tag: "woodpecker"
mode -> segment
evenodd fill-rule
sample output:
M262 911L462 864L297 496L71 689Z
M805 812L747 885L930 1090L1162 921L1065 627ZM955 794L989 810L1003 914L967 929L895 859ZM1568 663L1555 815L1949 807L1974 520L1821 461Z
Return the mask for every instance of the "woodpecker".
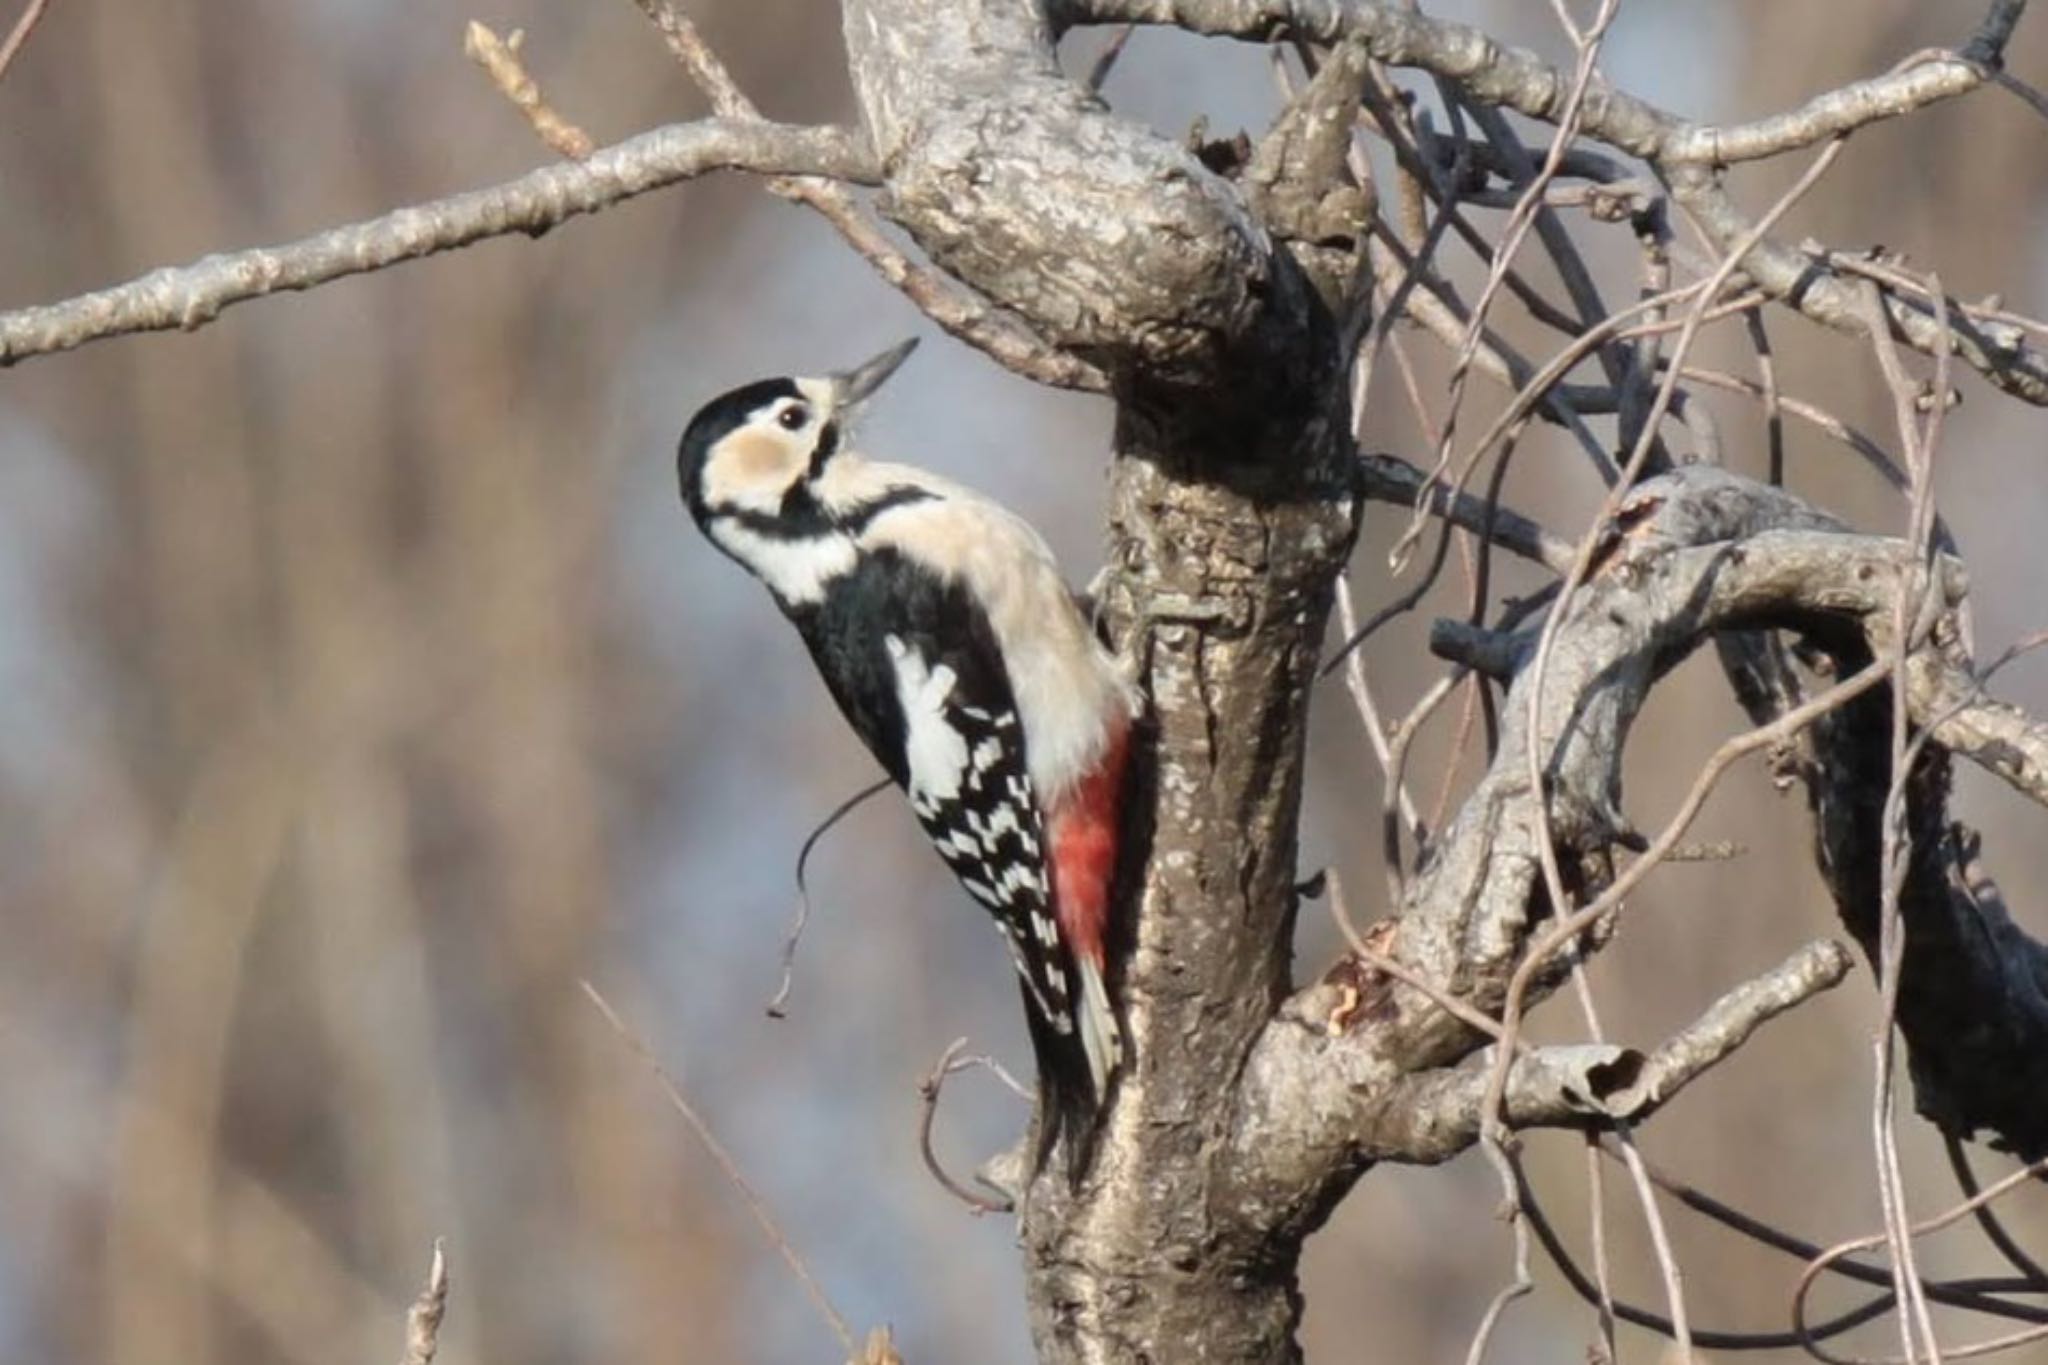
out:
M679 444L678 469L683 499L695 523L716 547L761 581L799 632L841 712L907 799L928 838L965 890L996 919L1015 961L1040 1072L1039 1166L1064 1141L1071 1173L1084 1165L1097 1114L1122 1059L1122 1037L1105 981L1105 942L1116 859L1123 769L1137 706L1135 689L1086 621L1041 535L1014 513L963 486L911 466L872 460L848 448L850 421L915 347L913 338L845 373L764 379L714 398L692 418Z

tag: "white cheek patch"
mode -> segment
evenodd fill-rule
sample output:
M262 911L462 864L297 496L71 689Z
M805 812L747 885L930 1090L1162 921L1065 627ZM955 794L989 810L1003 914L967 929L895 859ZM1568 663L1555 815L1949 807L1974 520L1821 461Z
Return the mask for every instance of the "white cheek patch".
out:
M789 540L764 535L730 519L712 519L708 532L723 547L766 584L784 604L792 605L814 605L822 601L829 583L855 569L857 550L851 538L837 534Z
M968 743L947 717L947 702L957 678L953 670L944 664L935 669L893 633L885 638L885 645L896 675L897 696L905 722L908 765L908 789L915 805L920 797L930 801L952 801L958 797L969 761Z

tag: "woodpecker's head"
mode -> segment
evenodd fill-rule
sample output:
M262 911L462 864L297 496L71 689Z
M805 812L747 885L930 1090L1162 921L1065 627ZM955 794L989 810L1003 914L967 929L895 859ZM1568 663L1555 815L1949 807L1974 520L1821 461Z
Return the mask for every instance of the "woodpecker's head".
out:
M692 418L677 451L682 496L700 527L727 516L753 521L778 518L794 510L790 497L816 479L840 447L846 429L858 407L899 367L918 343L913 337L848 372L818 378L784 377L757 381L714 398Z

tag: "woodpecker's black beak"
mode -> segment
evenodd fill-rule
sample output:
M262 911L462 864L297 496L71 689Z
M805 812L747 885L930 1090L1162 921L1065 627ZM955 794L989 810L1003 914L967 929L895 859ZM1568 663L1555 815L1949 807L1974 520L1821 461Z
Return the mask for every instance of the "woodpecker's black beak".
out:
M831 376L836 392L836 406L843 409L858 405L880 387L908 357L918 344L918 339L913 337L872 358L851 371Z

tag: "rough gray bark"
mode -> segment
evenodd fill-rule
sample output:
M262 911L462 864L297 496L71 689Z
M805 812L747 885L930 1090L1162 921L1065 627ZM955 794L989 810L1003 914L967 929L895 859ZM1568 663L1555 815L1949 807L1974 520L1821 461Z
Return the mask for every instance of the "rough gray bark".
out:
M1287 1361L1301 1310L1294 1272L1303 1239L1374 1160L1438 1160L1474 1140L1483 1085L1456 1067L1483 1039L1420 992L1378 981L1372 1005L1338 1025L1317 989L1289 998L1295 833L1308 685L1355 517L1337 321L1345 239L1314 215L1344 183L1340 167L1313 155L1309 120L1285 118L1235 182L1110 112L1056 71L1046 16L1021 0L851 0L845 23L855 82L887 179L882 206L938 265L1107 374L1119 407L1113 492L1111 613L1139 658L1154 720L1136 785L1139 846L1116 987L1135 1044L1092 1168L1077 1190L1051 1172L1018 1194L1034 1334L1046 1361L1170 1359L1195 1348L1214 1361ZM1522 733L1512 692L1501 753L1404 904L1392 951L1424 977L1483 1011L1495 1010L1544 910L1536 871L1537 801L1523 778L1528 743L1554 747L1548 829L1588 898L1603 886L1627 823L1619 812L1619 754L1637 707L1663 671L1718 629L1782 607L1770 594L1814 579L1750 584L1720 544L1686 554L1657 536L1698 498L1731 496L1684 480L1661 489L1669 507L1578 594L1549 677L1541 740ZM1646 1063L1605 1054L1531 1060L1512 1071L1508 1113L1528 1121L1589 1121L1557 1096L1626 1092ZM1670 1088L1723 1054L1765 1016L1840 978L1840 956L1818 948L1729 1009L1740 1027L1701 1027L1684 1064L1653 1068ZM1835 536L1820 561L1896 560L1902 547Z
M1091 1173L1077 1192L1050 1169L1019 1201L1034 1332L1045 1360L1164 1359L1197 1340L1218 1361L1286 1358L1299 1312L1290 1256L1274 1257L1258 1223L1232 1214L1229 1085L1289 984L1295 837L1308 694L1335 582L1351 543L1357 499L1344 464L1348 413L1335 326L1299 263L1276 246L1232 186L1186 151L1118 118L1057 71L1044 14L1016 0L854 0L845 10L855 84L888 176L884 208L939 265L1108 373L1119 405L1112 510L1112 615L1142 653L1142 680L1156 718L1135 781L1146 864L1136 871L1118 989L1136 1058L1122 1081Z
M1114 982L1134 1045L1092 1167L1077 1189L1051 1170L1018 1194L1033 1332L1045 1361L1291 1360L1301 1307L1294 1274L1303 1240L1374 1161L1443 1159L1477 1138L1485 1073L1461 1066L1484 1038L1424 993L1365 974L1365 1001L1338 1015L1321 985L1294 994L1290 975L1296 822L1308 688L1366 476L1350 463L1340 321L1350 240L1323 212L1345 185L1340 157L1316 156L1313 109L1357 100L1338 59L1231 177L1112 114L1055 68L1048 18L1026 0L849 0L845 23L855 85L887 179L881 206L939 266L1107 375L1118 406L1109 614L1139 660L1153 721L1138 769L1126 933ZM1777 494L1692 470L1639 490L1597 575L1574 596L1548 675L1538 735L1525 733L1516 682L1499 754L1401 905L1389 951L1441 991L1492 1014L1548 910L1536 864L1542 802L1525 781L1528 745L1548 754L1548 833L1583 900L1599 895L1632 833L1620 809L1619 758L1637 708L1665 670L1720 630L1763 623L1825 630L1887 609L1906 547L1852 536ZM1823 945L1723 1005L1651 1059L1616 1049L1533 1055L1511 1069L1505 1108L1513 1120L1584 1124L1642 1115L1776 1012L1839 979L1846 961ZM1617 96L1602 99L1591 130L1640 155L1698 132ZM1439 63L1479 98L1508 98L1539 77L1488 47ZM1437 50L1416 37L1372 47L1383 60L1418 60ZM1330 12L1329 39L1379 12L1370 5ZM1959 77L1948 67L1909 99L1954 93ZM1519 106L1554 113L1557 86ZM1746 530L1729 530L1730 507L1750 509ZM1137 5L1094 13L1153 17Z

